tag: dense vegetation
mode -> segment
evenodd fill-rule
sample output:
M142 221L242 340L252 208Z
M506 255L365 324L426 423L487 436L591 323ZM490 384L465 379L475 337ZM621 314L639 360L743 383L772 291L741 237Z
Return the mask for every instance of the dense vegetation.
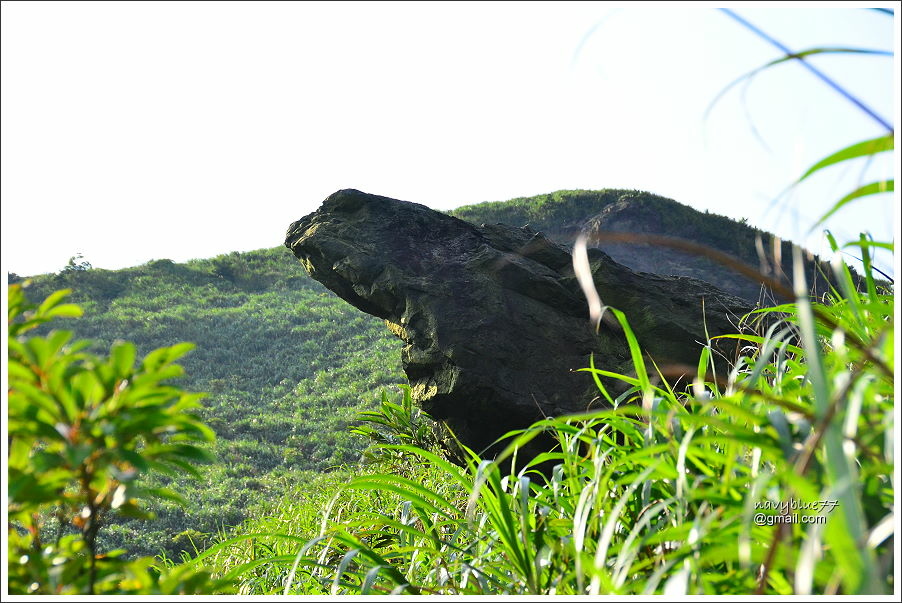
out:
M185 506L156 502L151 505L157 517L153 522L120 521L100 537L104 549L127 547L131 553L145 555L164 553L172 557L210 541L211 536L255 515L261 506L280 499L297 485L319 480L323 472L335 470L358 458L365 445L347 431L358 411L374 408L384 387L404 381L400 363L400 343L378 319L357 311L310 278L287 249L280 247L181 263L164 259L122 270L100 270L76 256L58 273L32 277L26 291L33 300L42 299L57 289L72 289L72 300L85 309L80 320L62 319L59 325L92 342L91 352L103 353L116 341L134 341L139 354L182 341L195 342L196 348L182 360L186 374L177 383L190 391L208 392L200 415L219 437L211 447L217 462L205 469L203 481L176 480L190 504ZM502 203L465 207L452 213L473 221L529 221L553 232L565 232L568 225L623 197L657 199L652 195L611 190L556 193ZM706 215L663 198L664 210L694 216Z
M561 446L517 473L504 457L492 461L455 450L455 465L438 439L443 429L413 406L405 389L400 398L379 391L400 380L398 343L379 321L358 312L309 279L286 249L278 248L177 264L164 259L121 271L98 270L73 262L58 274L35 277L25 290L34 300L61 287L71 287L86 316L63 312L53 322L94 340L88 351L103 354L123 338L135 341L138 355L182 339L199 342L199 348L182 359L187 372L175 381L190 391L210 391L197 416L216 430L218 438L206 448L213 460L195 480L158 474L145 477L142 492L180 491L184 497L157 496L147 507L157 518L109 519L94 545L100 550L123 547L129 554L110 557L101 591L129 582L157 592L326 593L385 592L441 593L876 592L891 589L891 445L893 332L891 292L874 279L868 262L863 292L846 266L836 264L838 285L821 306L805 300L768 310L772 326L739 334L746 354L728 375L705 374L711 357L702 353L697 382L678 390L637 368L638 378L596 373L625 380L631 388L606 412L544 421L519 435L520 441L549 430ZM77 570L89 558L64 540ZM866 261L874 244L865 238L857 243ZM812 508L796 514L780 505L793 502ZM825 523L778 523L789 516ZM55 514L44 515L48 529L61 524ZM154 565L135 555L162 555ZM369 441L362 467L356 464ZM627 318L616 313L628 334Z
M408 394L363 417L372 425L357 430L375 442L368 456L372 463L343 485L332 483L300 497L284 499L194 560L188 567L213 567L216 575L236 580L239 593L590 594L880 593L893 591L894 490L890 478L893 469L894 343L893 295L873 280L868 257L873 244L864 236L858 244L865 260L866 292L858 292L845 265L836 264L839 286L822 304L809 301L797 254L797 302L750 314L749 329L730 337L743 343L743 356L728 374L715 374L709 346L701 352L695 382L676 388L645 370L640 349L623 314L610 308L623 328L635 360L635 378L589 368L595 374L625 381L630 389L611 403L612 410L546 420L510 437L508 451L492 461L468 451L464 467L449 462L426 417L412 406ZM520 444L549 431L559 446L517 471L511 462Z
M441 428L411 406L407 393L397 405L383 392L379 414L357 415L376 406L385 387L402 382L397 341L378 320L355 310L308 277L289 251L281 247L177 264L166 259L119 271L100 270L74 259L59 273L31 278L26 291L35 300L66 286L86 312L84 318L57 317L55 324L91 340L90 352L103 353L120 340L133 340L139 354L180 341L197 342L197 348L181 360L187 371L176 383L187 390L209 392L198 415L219 437L207 446L213 460L197 480L156 474L147 478L148 488L167 486L184 494L182 505L165 497L147 501L154 520L121 517L109 522L96 541L100 550L126 548L127 556L160 555L169 563L213 547L189 567L210 570L245 593L390 591L467 593L648 592L670 587L673 572L634 583L625 577L652 567L674 569L678 559L693 560L681 587L704 593L754 590L755 580L741 569L765 560L773 528L750 523L755 504L832 496L818 435L814 444L817 396L794 385L808 373L797 319L787 307L777 309L786 326L747 340L747 358L725 379L704 384L715 400L643 381L615 403L618 410L587 417L549 421L534 428L553 431L562 448L547 459L562 463L559 472L506 474L505 466L470 456L463 469L448 463L435 435ZM536 198L462 208L454 213L474 221L526 221L550 233L567 234L583 202L589 215L622 201L666 214L680 204L648 194L620 191L564 191ZM860 293L852 272L840 272L844 288L834 289L824 311L839 312L838 322L851 319L870 352L885 358L890 304L874 280ZM869 431L857 442L871 459L886 458L882 435L892 399L891 382L859 367L860 419ZM887 466L878 463L857 502L860 533L882 521L891 497L881 480ZM768 582L769 592L791 592L786 563L799 564L804 534L796 529ZM606 538L618 570L597 574L598 544ZM678 526L702 525L729 516L692 544ZM687 235L707 232L689 221L704 215L687 208L669 223L684 224ZM755 232L742 224L707 215L718 231L733 223L736 237ZM375 442L362 478L355 466L367 444L361 433ZM639 531L611 534L607 518L618 517ZM720 543L738 538L747 544L727 556ZM790 472L804 447L810 445L802 474ZM671 525L664 549L650 530ZM825 357L845 364L856 352L854 348ZM356 428L357 418L379 423L379 429ZM447 559L443 574L428 559ZM855 562L874 566L874 552ZM861 585L836 577L853 590Z
M292 487L358 458L365 445L347 431L357 412L377 404L381 389L402 380L398 340L387 331L382 322L349 306L307 276L295 258L284 247L181 263L160 259L138 267L114 271L95 269L73 263L58 274L36 276L25 290L30 299L40 300L56 289L72 288L72 301L84 307L83 318L58 320L54 326L72 330L77 337L92 340L91 352L105 353L116 340L134 341L138 354L183 341L195 342L196 348L184 357L185 376L176 382L190 391L208 392L199 415L218 435L210 449L217 461L204 469L202 481L160 479L163 485L176 485L190 503L184 507L159 501L151 507L158 517L151 522L123 521L101 535L103 549L127 546L129 553L176 556L182 551L204 543L204 534L215 534L253 515L257 506L280 498Z
M107 357L87 353L88 341L73 340L72 332L53 328L45 337L29 332L62 317L80 317L81 307L64 302L69 291L56 291L38 304L30 303L19 284L9 288L8 327L8 426L8 585L13 594L190 594L231 589L228 582L212 580L209 571L183 566L161 569L151 557L129 559L124 549L102 552L98 538L113 516L147 518L144 500L155 497L184 505L184 500L175 490L154 487L144 478L150 473L200 475L194 464L210 461L210 454L202 445L213 440L213 433L195 414L201 394L186 392L167 383L183 371L176 361L193 346L185 343L153 350L138 362L134 344L120 341L111 348Z
M585 371L625 382L629 389L615 399L596 381L611 408L579 416L549 418L509 437L506 451L493 460L447 445L449 434L413 405L403 385L399 395L376 392L401 381L396 343L375 319L362 315L309 280L282 247L178 264L163 259L123 271L96 270L77 256L58 274L35 277L25 293L41 305L29 305L20 287L9 288L9 572L11 593L196 593L633 594L853 594L894 592L894 292L877 278L869 260L874 249L894 250L894 243L861 238L841 246L828 234L835 256L817 301L809 297L809 270L799 252L783 245L780 269L792 277L791 302L751 313L742 332L725 336L742 344L742 356L727 374L717 374L710 344L701 351L695 381L677 386L647 370L626 316L611 307L633 355L635 376L615 375L591 364ZM757 234L740 223L677 208L667 199L630 191L566 191L538 197L462 208L455 215L472 221L524 223L562 238L620 205L632 210L613 217L643 231L696 239L754 264L759 258ZM887 133L840 150L812 166L799 181L824 168L894 149L892 126ZM529 462L517 458L519 444L549 432L559 445ZM892 179L863 184L827 209L825 217L860 197L894 190ZM839 254L850 247L862 258L863 276L856 277ZM819 53L872 51L827 48L787 55L765 67ZM174 364L187 350L184 339L199 344L183 361L187 374ZM158 518L140 524L147 498ZM62 302L66 286L83 309ZM137 518L109 525L116 513ZM109 548L126 543L132 558ZM213 460L199 475L192 463ZM60 328L95 341L85 345ZM202 406L193 391L210 391ZM134 555L164 553L155 560Z

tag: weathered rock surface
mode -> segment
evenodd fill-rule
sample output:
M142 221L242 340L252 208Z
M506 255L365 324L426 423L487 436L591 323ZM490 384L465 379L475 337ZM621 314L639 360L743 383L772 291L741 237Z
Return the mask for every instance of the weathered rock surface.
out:
M436 419L447 421L464 444L481 451L508 430L525 427L542 417L582 411L603 403L589 373L573 371L588 366L592 352L598 368L630 373L632 366L624 334L603 324L598 334L589 323L587 304L574 275L570 253L535 231L496 224L479 227L421 205L344 189L327 198L319 210L290 225L285 244L301 260L312 277L361 310L385 319L390 329L403 340L402 361L416 401ZM731 321L748 310L748 304L696 279L633 272L598 250L588 250L596 285L604 302L625 312L643 348L658 364L679 363L695 365L704 339L702 300L708 331L712 335L736 330Z

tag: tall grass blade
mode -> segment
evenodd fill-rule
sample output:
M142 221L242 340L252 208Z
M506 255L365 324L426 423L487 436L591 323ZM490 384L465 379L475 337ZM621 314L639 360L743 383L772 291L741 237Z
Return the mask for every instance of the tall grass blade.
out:
M894 138L892 134L888 134L879 137L856 143L829 155L814 164L797 180L797 184L802 182L815 173L829 166L845 161L858 158L871 156L883 152L894 150Z

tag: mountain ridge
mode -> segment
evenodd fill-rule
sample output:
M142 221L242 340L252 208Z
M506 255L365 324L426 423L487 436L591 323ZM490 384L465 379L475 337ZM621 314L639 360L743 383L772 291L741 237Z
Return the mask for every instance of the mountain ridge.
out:
M793 243L749 225L745 221L707 212L703 213L678 201L643 191L622 189L563 190L541 195L463 206L447 213L474 223L500 222L513 226L529 225L562 244L571 245L580 232L588 234L610 232L658 235L678 238L703 245L728 254L769 276L791 285ZM771 291L762 291L761 285L708 258L651 244L607 242L593 245L609 254L614 260L636 271L666 275L687 276L706 281L729 293L751 301L769 301L774 297ZM829 266L811 253L805 252L805 273L814 296L827 291L830 280L823 277L831 274Z

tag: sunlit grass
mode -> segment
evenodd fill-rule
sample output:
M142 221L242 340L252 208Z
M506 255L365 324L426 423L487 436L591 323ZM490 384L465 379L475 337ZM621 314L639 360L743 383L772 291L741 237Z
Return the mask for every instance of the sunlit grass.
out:
M845 294L835 290L824 305L806 300L758 313L764 333L736 335L746 347L725 381L710 380L711 346L703 350L694 384L673 390L658 375L620 376L631 387L614 408L581 416L547 419L511 437L507 452L491 462L468 452L464 468L446 461L438 444L420 434L417 446L408 443L424 420L406 399L366 418L384 430L371 455L379 461L338 489L313 534L317 504L305 505L307 538L303 543L268 520L253 521L247 529L285 533L272 539L273 554L267 559L249 559L241 537L208 553L223 573L232 570L248 593L634 594L644 593L777 594L884 592L891 590L892 475L893 342L892 297L874 282L859 293L836 264ZM558 445L514 472L517 449L541 432L551 433ZM629 340L636 358L642 358L637 341ZM593 368L587 369L608 378L614 375Z

